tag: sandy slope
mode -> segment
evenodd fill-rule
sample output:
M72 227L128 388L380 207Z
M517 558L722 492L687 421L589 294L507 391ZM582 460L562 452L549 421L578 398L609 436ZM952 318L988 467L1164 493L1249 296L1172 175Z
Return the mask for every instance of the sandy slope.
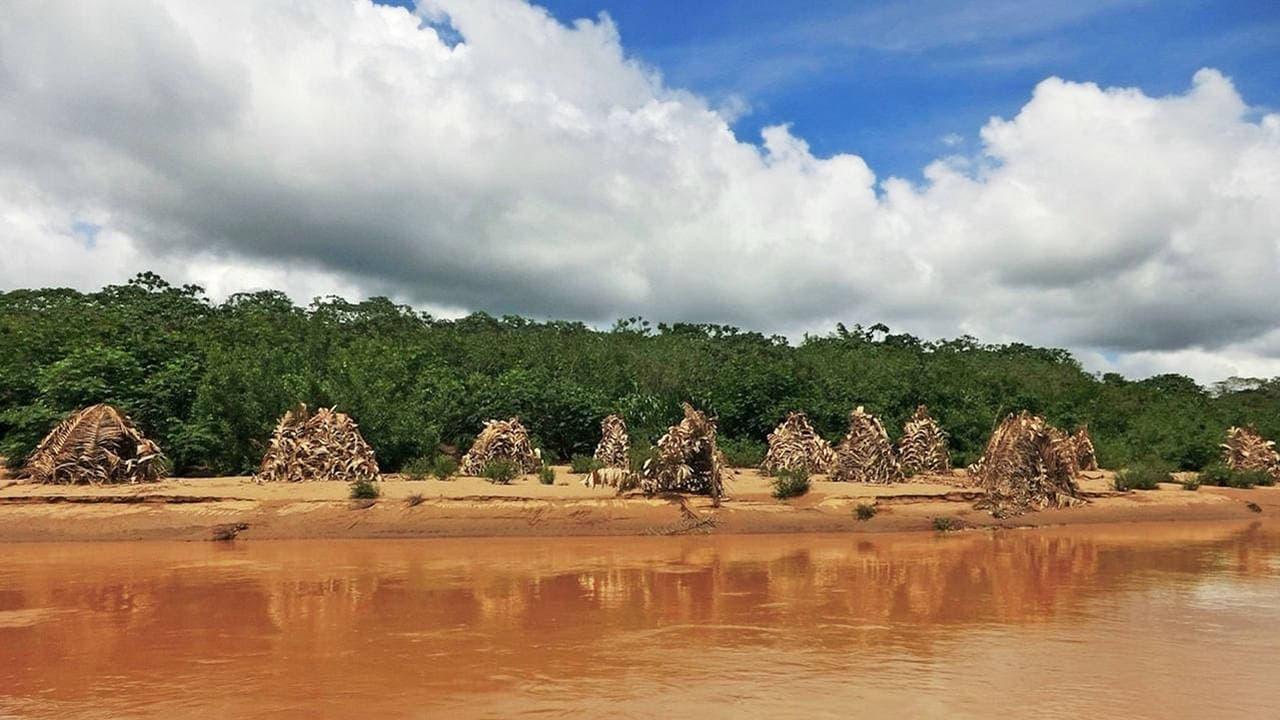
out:
M1259 517L1246 503L1255 502L1265 516L1280 514L1280 488L1188 492L1173 484L1156 491L1120 495L1110 491L1109 473L1092 473L1081 485L1092 496L1089 505L998 520L970 507L979 491L961 486L959 477L935 477L889 487L816 481L809 495L784 502L771 498L768 480L749 470L737 471L728 486L730 497L718 510L701 497L646 498L635 496L620 497L610 488L587 488L560 466L556 485L544 486L530 476L503 487L475 478L410 482L392 474L382 483L383 497L376 501L351 501L344 483L256 484L250 478L172 479L148 485L88 487L42 486L0 481L0 541L159 539L205 540L237 526L240 538L419 537L674 534L685 533L854 532L932 530L934 517L951 517L965 527L1046 525L1111 522L1240 519ZM876 505L877 515L869 521L857 521L853 509L862 502Z

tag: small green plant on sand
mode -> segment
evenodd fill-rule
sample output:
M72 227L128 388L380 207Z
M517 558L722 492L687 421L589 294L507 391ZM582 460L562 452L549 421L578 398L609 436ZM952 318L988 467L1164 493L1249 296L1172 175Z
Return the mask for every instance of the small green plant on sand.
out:
M961 524L955 517L935 517L932 522L933 530L940 532L951 532L961 529Z
M555 471L551 466L543 465L540 469L538 474L539 482L544 485L554 485L556 480Z
M810 489L810 479L808 473L803 470L783 470L778 472L772 483L773 489L772 496L780 500L805 495Z
M351 499L376 499L381 496L381 492L376 484L372 480L362 479L351 483L350 492Z
M1214 462L1204 467L1196 478L1204 485L1242 489L1247 489L1256 486L1270 486L1275 484L1275 478L1266 472L1259 470L1233 470L1221 462Z
M877 509L873 503L860 503L855 507L854 512L858 520L864 522L873 518L877 514Z
M513 461L504 459L497 459L490 461L484 465L482 473L484 477L494 484L509 484L519 476L519 471L517 466Z
M433 466L433 460L425 457L416 457L405 463L401 471L407 481L424 481L431 474Z
M405 503L409 507L414 507L422 503L425 499L423 495L418 492L407 497Z
M451 456L444 454L435 456L429 473L439 481L446 481L451 480L458 468L458 461Z
M1180 483L1183 489L1187 491L1197 491L1202 483L1197 476L1191 476L1182 480Z
M1122 469L1115 475L1114 486L1117 491L1144 490L1158 490L1160 482L1172 482L1172 477L1168 468L1158 464L1148 463L1137 463Z

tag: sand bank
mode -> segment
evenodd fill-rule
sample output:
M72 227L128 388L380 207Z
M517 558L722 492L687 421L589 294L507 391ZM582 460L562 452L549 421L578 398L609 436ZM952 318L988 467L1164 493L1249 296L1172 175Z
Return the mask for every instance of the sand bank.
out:
M926 477L917 482L883 486L828 482L818 477L808 495L783 502L770 497L769 479L751 470L737 471L727 486L731 496L717 509L706 498L619 496L610 488L584 488L579 477L558 466L556 485L541 485L531 476L508 485L495 485L478 478L412 481L390 474L381 485L383 496L375 501L351 501L344 483L257 484L249 477L194 479L175 478L152 484L121 486L43 486L0 481L0 541L64 541L146 539L206 540L234 533L244 539L627 535L931 531L936 517L947 517L960 527L1013 527L1116 522L1229 520L1259 517L1250 502L1266 516L1280 513L1280 487L1243 490L1204 488L1192 493L1170 483L1159 490L1122 494L1111 491L1110 472L1091 473L1081 482L1090 502L1082 507L1028 514L1001 520L971 508L981 491L963 486L956 477ZM871 520L858 521L853 510L860 504L874 504L877 513Z

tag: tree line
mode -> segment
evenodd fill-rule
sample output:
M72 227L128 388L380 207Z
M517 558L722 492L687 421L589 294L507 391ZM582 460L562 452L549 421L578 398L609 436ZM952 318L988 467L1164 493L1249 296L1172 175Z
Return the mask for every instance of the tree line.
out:
M1007 413L1027 408L1065 429L1088 423L1103 466L1116 467L1140 461L1196 470L1215 458L1227 426L1252 423L1267 437L1280 438L1280 380L1235 379L1206 388L1181 375L1162 375L1134 382L1116 374L1090 375L1066 350L981 343L972 337L927 341L878 325L844 327L797 342L723 325L657 324L630 317L603 331L581 323L474 314L457 320L438 319L379 297L357 302L327 296L300 308L280 291L242 293L216 304L197 286L173 286L153 273L88 294L62 288L0 292L0 454L17 464L64 414L97 401L118 405L162 446L179 474L233 474L255 469L278 417L297 403L336 407L354 416L386 472L450 448L465 449L486 419L520 416L551 460L592 452L603 416L619 412L628 422L633 443L653 442L678 417L685 399L717 418L720 435L730 448L761 448L769 431L792 410L804 410L824 437L839 440L851 409L862 404L895 434L918 404L925 404L948 433L958 465L976 460L995 423Z

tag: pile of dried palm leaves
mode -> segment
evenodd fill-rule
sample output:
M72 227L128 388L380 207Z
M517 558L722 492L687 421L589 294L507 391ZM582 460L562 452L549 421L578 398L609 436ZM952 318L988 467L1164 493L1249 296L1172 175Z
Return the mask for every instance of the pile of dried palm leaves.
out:
M1086 425L1081 425L1072 436L1075 449L1076 461L1080 471L1095 471L1099 469L1094 445Z
M1009 414L993 433L981 458L968 469L987 494L975 507L988 510L996 517L1004 517L1052 507L1067 507L1082 502L1076 479L1079 472L1076 444L1071 436L1050 425L1042 418L1023 411L1017 415Z
M98 404L79 410L63 421L43 439L19 471L17 477L40 483L70 484L129 483L155 481L164 476L166 469L162 453L155 443L145 438L128 417L110 405Z
M770 474L788 470L802 470L809 473L821 474L830 473L836 459L836 452L825 439L818 435L804 412L790 412L785 420L768 435L768 450L760 466L761 473Z
M260 482L293 482L331 480L350 482L380 480L380 474L374 451L362 436L356 423L347 415L332 408L321 408L311 414L305 404L300 404L280 418L256 476Z
M948 435L932 418L929 414L927 406L922 404L918 406L911 418L904 425L903 434L899 441L899 459L904 473L915 474L924 472L933 473L951 473L951 463L948 442Z
M640 481L641 490L649 494L669 491L703 493L719 499L723 493L722 470L725 464L716 442L716 426L711 420L688 404L683 403L684 417L679 424L670 427L667 433L658 440L655 457L645 462Z
M625 421L621 416L612 413L601 422L601 439L594 453L594 459L604 468L629 468L629 438Z
M517 416L506 420L488 420L469 451L462 458L459 468L459 474L471 476L482 476L487 465L494 461L508 461L514 464L520 473L524 474L537 472L542 466L541 452L533 448L528 432Z
M1228 428L1226 442L1221 445L1223 460L1231 470L1244 471L1265 471L1280 480L1280 454L1276 451L1274 441L1265 440L1252 426Z
M831 477L833 481L884 484L902 481L902 472L894 453L894 448L880 420L867 412L859 405L850 415L849 431L836 449L837 456Z

